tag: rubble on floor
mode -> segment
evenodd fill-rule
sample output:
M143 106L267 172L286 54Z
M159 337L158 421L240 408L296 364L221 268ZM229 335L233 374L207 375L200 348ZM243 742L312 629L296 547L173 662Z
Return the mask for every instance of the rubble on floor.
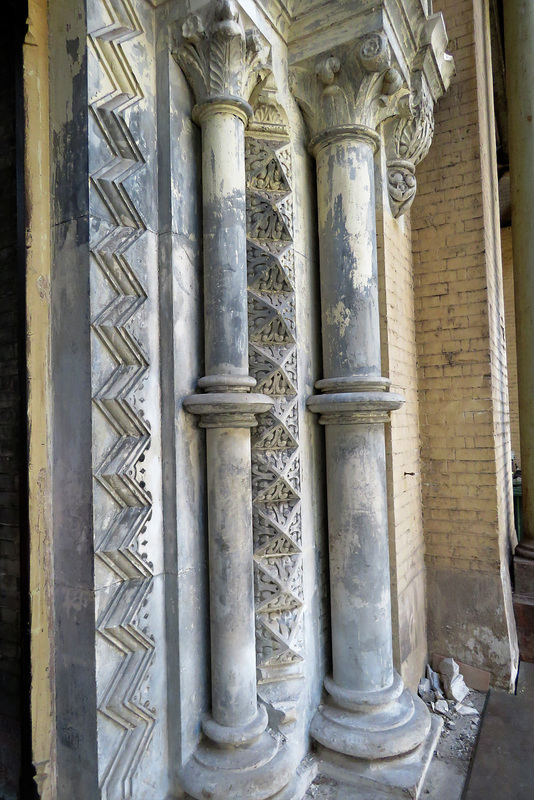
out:
M419 694L426 703L431 712L442 717L444 721L443 729L420 796L426 800L460 800L477 736L486 693L468 689L453 659L444 659L440 665L440 674L427 667L426 677L419 683Z

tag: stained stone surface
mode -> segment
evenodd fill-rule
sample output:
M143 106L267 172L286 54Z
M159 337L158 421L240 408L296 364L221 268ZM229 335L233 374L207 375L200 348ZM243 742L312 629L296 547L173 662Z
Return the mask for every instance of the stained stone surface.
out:
M319 379L380 378L374 228L373 152L358 146L347 162L341 146L332 155L339 162L327 211L346 226L319 256L314 166L308 154L309 120L290 92L290 62L317 83L316 61L331 33L329 14L317 3L306 18L294 20L290 51L270 23L288 35L288 23L252 1L203 3L87 0L58 6L51 39L61 71L52 96L57 183L54 234L53 332L55 407L54 449L57 456L52 497L56 529L54 608L56 620L57 769L61 791L84 800L158 800L184 796L184 765L195 762L223 776L213 796L266 797L279 786L278 800L302 800L321 763L310 750L310 726L321 702L322 682L331 666L331 620L341 621L333 641L336 655L349 643L357 651L338 660L334 673L352 689L394 690L389 609L382 396L389 395L389 407L402 401L379 386L318 387L333 416L351 413L355 387L368 422L337 425L326 454L322 427L306 405ZM377 16L371 38L356 15L348 28L340 17L334 46L361 53L348 71L360 84L369 63L380 80L382 118L373 121L359 105L367 126L381 122L411 88L410 63L419 64L413 86L422 86L413 129L396 131L398 140L418 140L416 149L392 153L417 162L429 138L420 132L431 101L445 88L446 79L426 56L434 49L443 60L442 19L424 22L421 4L407 3L419 39L401 34L395 48L405 51L401 69ZM326 549L325 459L330 458L330 518L344 517L335 537L348 533L333 570L364 555L372 570L354 570L329 594ZM337 307L340 284L322 293L326 314L322 343L318 279L319 261L340 261L349 245L357 253L362 270L340 276L354 288L344 309ZM320 797L343 798L357 786L370 788L369 763L355 767L348 762L323 769ZM333 100L358 105L335 59L320 66L325 101L319 117L332 125ZM433 729L413 762L397 765L384 784L418 786L435 737ZM177 64L177 40L202 54L205 96ZM368 184L355 196L360 229L351 230L354 215L340 214L334 195L346 193L356 167ZM206 742L251 731L259 738L229 753ZM351 581L365 580L372 607L355 609ZM208 126L194 103L213 99L221 105ZM249 86L245 68L265 50L271 54ZM410 204L413 186L395 184L399 209ZM338 473L332 468L349 432L345 468ZM224 181L233 182L233 202L217 203ZM209 790L196 772L188 785L197 797ZM370 686L353 673L355 666L369 673ZM221 35L205 44L214 19ZM405 693L401 708L419 720ZM262 767L279 751L279 766ZM334 794L323 793L331 780L337 781ZM221 425L220 407L233 423ZM242 782L237 795L232 769ZM377 608L383 625L371 623Z

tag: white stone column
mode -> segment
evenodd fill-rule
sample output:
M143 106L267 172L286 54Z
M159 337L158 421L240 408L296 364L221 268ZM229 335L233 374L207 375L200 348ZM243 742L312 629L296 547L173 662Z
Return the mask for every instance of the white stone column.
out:
M310 146L316 158L321 276L321 288L324 378L316 386L326 394L309 399L308 406L322 415L327 447L330 550L333 677L335 685L351 691L375 691L392 685L393 675L385 481L384 426L388 411L401 405L402 397L383 392L389 382L381 377L374 193L374 153L379 137L370 129L347 126L329 131L312 141ZM345 579L348 568L357 585L348 587ZM358 535L346 536L346 530L354 530Z
M373 787L373 797L416 796L440 728L432 719L424 703L404 686L393 665L384 427L391 411L400 407L404 398L389 391L390 380L382 377L378 299L374 155L380 143L379 125L414 116L410 91L393 61L385 33L378 31L314 61L302 61L295 66L293 88L313 134L308 148L316 161L324 378L315 384L320 393L309 398L308 405L325 427L332 642L332 673L325 678L325 699L312 721L311 732L319 744L320 770L342 786L335 798L352 798L355 790Z
M384 430L389 412L401 406L404 398L388 391L389 381L381 376L375 214L374 155L379 139L374 130L358 125L346 125L321 132L309 145L317 160L317 179L323 335L324 379L315 384L323 393L308 400L308 408L320 414L326 437L333 675L324 681L329 698L315 717L311 734L328 749L351 756L375 760L407 754L421 744L430 731L430 716L422 701L408 693L393 668Z
M201 723L205 737L182 771L182 783L188 794L196 798L262 800L274 797L290 781L293 766L283 739L267 729L267 712L257 699L253 567L250 428L257 424L256 414L268 411L273 401L264 395L251 393L256 381L248 375L248 340L244 128L251 111L247 101L246 71L252 72L259 53L258 40L244 32L233 1L221 0L211 5L206 22L194 14L184 22L175 57L189 79L198 101L192 116L202 129L202 175L204 266L205 355L206 375L198 381L203 392L184 399L187 410L200 416L200 426L207 429L207 462L212 708Z

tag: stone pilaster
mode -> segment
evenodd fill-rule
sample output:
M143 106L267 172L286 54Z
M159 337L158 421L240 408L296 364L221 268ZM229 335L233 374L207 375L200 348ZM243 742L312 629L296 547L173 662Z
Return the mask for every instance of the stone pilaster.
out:
M532 121L534 113L534 93L531 80L534 75L534 60L532 55L531 38L534 32L534 11L531 4L522 0L510 0L505 5L504 12L511 190L513 259L520 439L522 484L522 541L516 546L514 559L515 593L514 601L521 659L530 662L534 662L534 415L532 409L534 389L534 320L533 315L534 293L534 276L532 268L532 255L534 244L534 231L531 216L534 176Z
M257 425L256 414L268 411L274 403L267 395L250 393L257 381L248 375L248 343L245 146L245 125L252 112L248 101L254 85L267 73L263 58L268 54L255 30L245 32L233 0L217 0L209 6L205 18L193 14L184 21L178 33L174 55L192 87L197 102L192 116L202 129L202 168L206 374L198 383L203 392L186 398L184 405L192 413L200 415L200 426L207 429L207 449L212 706L202 725L205 737L181 773L185 790L194 797L218 800L233 798L265 800L277 794L291 780L292 766L282 739L267 729L267 712L257 701L253 569L250 428Z
M381 143L380 126L385 132L391 198L398 215L408 208L415 192L414 164L427 148L431 119L421 93L425 78L405 77L382 29L363 35L360 39L294 65L293 90L311 129L310 153L316 158L324 378L315 384L320 393L309 398L307 407L320 415L326 438L332 644L332 674L325 678L326 699L315 715L310 732L320 745L321 770L339 783L351 786L338 797L352 796L355 787L373 786L376 796L401 796L419 786L438 731L423 703L404 687L393 667L384 429L390 413L404 402L402 397L389 391L389 381L381 375L376 240L374 154ZM419 80L420 95L414 99L413 84Z

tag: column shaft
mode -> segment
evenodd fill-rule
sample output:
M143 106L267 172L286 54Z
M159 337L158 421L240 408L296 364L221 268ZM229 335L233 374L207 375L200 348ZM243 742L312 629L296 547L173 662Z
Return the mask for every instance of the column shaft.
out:
M339 425L332 421L326 427L333 662L333 682L345 689L368 692L387 688L393 681L391 610L388 554L387 509L383 417L373 424L347 424L348 418L342 417ZM318 206L325 380L318 383L329 392L354 389L359 379L364 388L382 388L378 295L374 170L375 139L367 134L358 137L352 132L340 138L335 137L317 150Z
M216 109L205 105L201 112L202 129L204 286L206 375L248 375L248 336L247 303L245 163L244 148L244 118L231 113L222 102Z
M511 188L516 334L520 428L520 438L523 504L523 540L516 552L534 559L534 415L533 411L534 383L534 229L532 222L532 208L534 197L534 59L532 48L534 37L534 7L530 0L507 0L504 4L505 34Z
M200 426L207 428L207 462L212 708L201 724L208 741L203 740L183 770L182 785L191 797L224 800L231 796L238 800L267 800L288 782L291 772L291 754L280 739L266 730L269 715L257 701L253 566L250 428L258 424L254 415L268 411L273 400L249 391L256 383L248 374L248 337L244 130L248 107L243 101L225 97L210 99L195 112L203 133L203 199L206 374L198 383L207 393L192 395L183 401L188 410L201 416Z
M389 381L381 376L374 177L374 150L379 140L375 132L356 124L321 132L310 145L317 158L319 237L325 378L315 385L325 393L309 398L308 408L321 414L320 421L326 426L327 484L332 634L332 676L324 678L329 700L319 710L312 723L312 736L329 751L371 761L394 758L410 752L424 740L430 730L430 717L424 705L403 688L402 681L393 669L384 426L390 411L400 406L404 399L387 391Z
M380 424L335 425L330 423L326 428L328 484L328 503L333 667L333 682L345 689L370 692L390 687L393 681L392 641L385 469L384 426Z
M324 378L362 375L381 375L377 273L374 172L373 150L371 141L344 139L326 145L317 152L317 178L321 281L322 321Z
M209 428L207 434L209 544L212 688L212 714L214 721L221 725L237 727L251 723L257 712L252 536L250 432L248 428Z

